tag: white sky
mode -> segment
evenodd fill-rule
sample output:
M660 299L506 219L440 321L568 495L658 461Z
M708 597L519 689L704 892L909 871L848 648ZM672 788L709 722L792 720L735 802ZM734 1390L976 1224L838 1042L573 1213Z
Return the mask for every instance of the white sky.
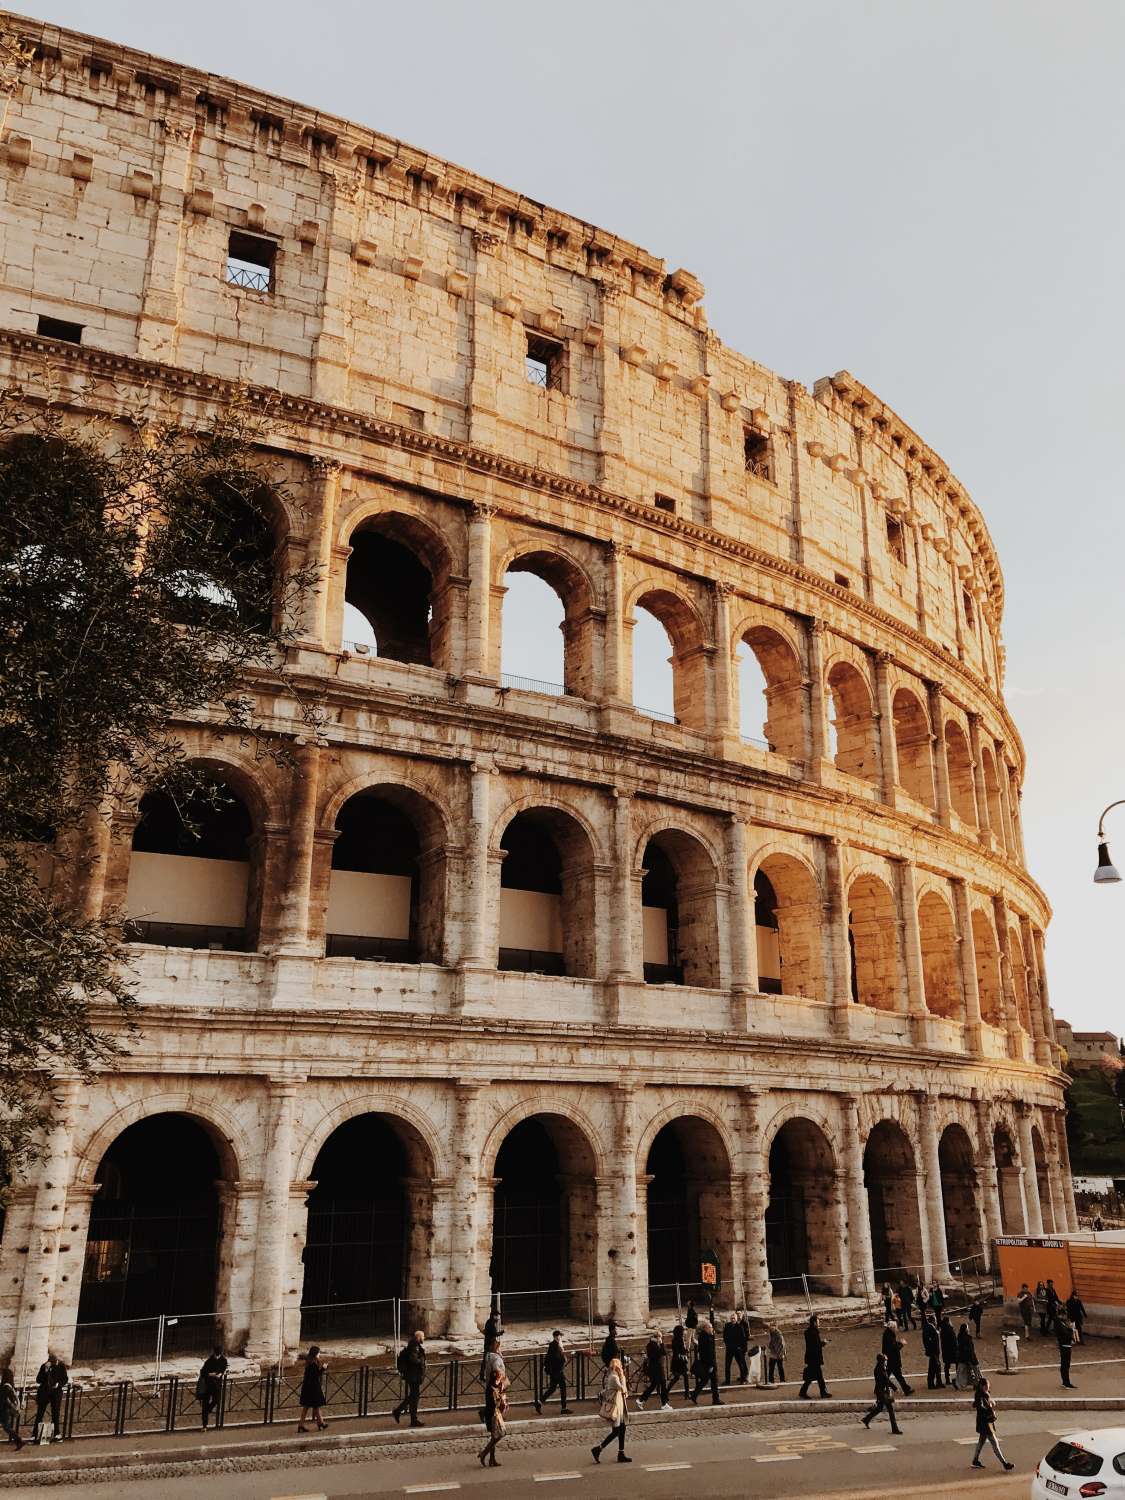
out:
M1125 944L1125 887L1093 887L1095 822L1103 805L1125 795L1121 491L1125 113L1121 106L1125 8L1115 0L927 0L792 0L787 4L606 0L537 5L526 0L322 0L316 8L291 0L244 6L207 0L172 6L145 0L40 0L40 16L224 74L371 125L626 236L704 280L710 321L728 345L805 384L845 367L880 395L942 455L982 508L999 550L1007 586L1008 701L1031 757L1024 812L1030 864L1056 909L1048 944L1053 1007L1079 1027L1125 1029L1120 970ZM1125 868L1125 808L1110 817L1119 862Z

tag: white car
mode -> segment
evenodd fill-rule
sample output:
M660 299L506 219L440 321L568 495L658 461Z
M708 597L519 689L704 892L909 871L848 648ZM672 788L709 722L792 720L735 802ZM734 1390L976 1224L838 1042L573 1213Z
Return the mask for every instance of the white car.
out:
M1086 1500L1103 1496L1125 1500L1125 1427L1073 1432L1057 1442L1038 1465L1031 1489L1031 1500L1057 1500L1060 1496L1070 1500Z

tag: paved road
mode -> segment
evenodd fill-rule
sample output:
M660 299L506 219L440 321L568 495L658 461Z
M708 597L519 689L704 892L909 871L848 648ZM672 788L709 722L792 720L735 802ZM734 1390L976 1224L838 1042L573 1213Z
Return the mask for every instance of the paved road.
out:
M990 1454L986 1473L972 1470L972 1413L903 1416L904 1436L893 1439L884 1418L865 1432L858 1419L830 1409L811 1409L798 1426L794 1417L760 1418L710 1424L692 1423L634 1429L631 1438L632 1465L617 1465L607 1451L600 1468L592 1464L586 1434L557 1434L553 1444L540 1432L513 1433L499 1471L481 1471L464 1438L458 1435L411 1454L328 1465L190 1477L51 1486L52 1500L129 1500L130 1495L179 1500L287 1500L325 1496L332 1500L379 1500L426 1494L479 1500L493 1493L517 1500L530 1496L607 1500L641 1496L662 1500L719 1500L723 1497L759 1497L763 1500L872 1495L950 1495L963 1490L983 1500L1010 1500L1027 1495L1034 1467L1058 1434L1082 1426L1084 1413L1014 1412L1001 1414L1001 1440L1018 1470L1001 1477ZM1089 1415L1093 1425L1111 1425L1119 1419L1109 1412ZM7 1494L42 1495L39 1486Z

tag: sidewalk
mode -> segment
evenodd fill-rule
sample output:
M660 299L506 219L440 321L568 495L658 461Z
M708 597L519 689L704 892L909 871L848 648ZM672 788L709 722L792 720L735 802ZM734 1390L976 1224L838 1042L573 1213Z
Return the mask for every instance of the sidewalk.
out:
M82 1477L94 1471L119 1473L122 1479L182 1465L269 1467L278 1456L317 1453L332 1457L361 1448L373 1458L382 1447L478 1438L480 1429L475 1409L425 1412L423 1429L398 1428L388 1416L334 1419L327 1434L297 1435L294 1424L231 1426L204 1434L196 1430L76 1440L48 1447L26 1447L21 1454L0 1458L0 1487ZM1063 1391L1055 1358L1044 1364L1025 1364L1010 1376L995 1361L1000 1321L994 1320L995 1332L981 1339L982 1366L1002 1407L1119 1411L1125 1409L1125 1344L1122 1340L1093 1339L1076 1350L1072 1374L1078 1390ZM725 1387L723 1407L713 1408L705 1397L697 1409L684 1401L682 1393L673 1397L674 1413L661 1415L652 1401L646 1414L634 1413L632 1420L647 1424L819 1412L818 1402L797 1400L798 1382L790 1380L782 1388ZM833 1393L832 1410L853 1410L870 1403L871 1369L878 1346L879 1329L841 1329L829 1347L828 1380ZM559 1432L601 1425L589 1400L569 1417L561 1417L555 1402L537 1418L531 1405L515 1407L509 1424L512 1434L532 1441L537 1430ZM914 1395L901 1401L902 1410L962 1410L970 1398L964 1392L926 1390L924 1368L918 1373L917 1334L908 1335L905 1365ZM1032 1340L1029 1354L1054 1355L1054 1340ZM801 1361L791 1342L791 1364Z

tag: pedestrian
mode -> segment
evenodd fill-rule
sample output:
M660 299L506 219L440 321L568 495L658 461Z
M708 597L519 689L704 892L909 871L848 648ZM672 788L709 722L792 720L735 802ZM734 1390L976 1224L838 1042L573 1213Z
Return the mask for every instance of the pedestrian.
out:
M494 1303L491 1308L483 1333L482 1356L480 1370L480 1378L483 1386L486 1376L486 1362L493 1343L502 1333L500 1307Z
M958 1389L968 1389L975 1384L975 1373L977 1366L974 1342L966 1322L962 1322L957 1332L956 1349L957 1378L955 1383Z
M940 1319L944 1306L945 1297L941 1287L936 1281L930 1292L930 1305L934 1311L936 1316Z
M411 1428L421 1427L425 1425L418 1415L419 1400L426 1367L426 1354L424 1344L424 1331L416 1330L399 1353L396 1362L397 1368L405 1383L405 1392L401 1400L391 1413L397 1425L405 1411L409 1410Z
M1059 1351L1060 1371L1062 1385L1070 1390L1076 1388L1070 1378L1071 1361L1074 1338L1073 1329L1064 1311L1060 1308L1054 1319L1054 1329Z
M1054 1319L1062 1308L1062 1301L1055 1287L1053 1279L1048 1278L1046 1283L1045 1298L1048 1309L1048 1315L1047 1324L1049 1328Z
M732 1364L736 1364L739 1372L739 1384L746 1384L748 1379L748 1367L746 1357L748 1342L745 1324L732 1314L727 1320L723 1329L723 1340L725 1355L724 1385L731 1385Z
M983 1303L978 1294L971 1304L969 1310L969 1318L974 1326L974 1334L975 1338L979 1339L981 1335L981 1326L984 1309Z
M957 1337L948 1314L941 1314L938 1328L943 1370L946 1385L956 1386L955 1370L957 1354Z
M1046 1284L1041 1278L1037 1283L1034 1295L1037 1313L1039 1317L1040 1333L1046 1335L1049 1310L1046 1294Z
M941 1389L944 1384L942 1376L940 1333L931 1313L927 1312L923 1318L921 1331L923 1350L927 1357L927 1389Z
M196 1396L201 1406L201 1425L203 1430L207 1429L209 1416L218 1406L222 1391L223 1377L229 1367L220 1345L216 1345L201 1366L196 1386Z
M1086 1315L1085 1307L1075 1287L1067 1299L1065 1305L1066 1314L1074 1330L1074 1342L1079 1345L1082 1341L1082 1330Z
M1092 1223L1093 1232L1102 1232L1104 1228L1104 1223L1100 1214L1094 1216Z
M768 1335L768 1351L767 1384L773 1384L775 1372L779 1383L785 1383L785 1372L784 1363L786 1355L786 1348L784 1336L776 1324L770 1324Z
M643 1410L646 1402L655 1391L659 1394L662 1412L669 1412L673 1409L670 1404L667 1368L667 1356L662 1333L658 1330L653 1333L646 1346L645 1353L645 1370L648 1382L643 1394L637 1398L638 1409Z
M678 1320L672 1332L670 1371L673 1384L682 1377L685 1398L690 1398L689 1373L689 1363L684 1325Z
M617 1339L617 1326L614 1320L610 1320L607 1325L607 1334L601 1349L601 1361L604 1367L608 1367L612 1359L616 1358L622 1361L623 1368L625 1363L624 1352Z
M816 1381L822 1399L829 1398L831 1394L826 1387L823 1374L824 1350L827 1341L821 1336L817 1314L811 1314L804 1335L805 1351L804 1355L803 1382L798 1394L801 1399L809 1399L808 1389L811 1382Z
M996 1410L987 1378L982 1378L975 1394L974 1405L978 1439L972 1463L972 1467L983 1468L980 1458L986 1442L990 1445L1005 1471L1011 1471L1015 1466L1006 1459L999 1445L995 1432Z
M549 1382L541 1398L536 1400L534 1404L537 1413L541 1413L543 1402L549 1399L557 1389L560 1394L560 1415L568 1415L566 1372L569 1360L562 1343L561 1331L555 1329L543 1357L543 1370Z
M501 1341L499 1336L494 1336L486 1351L483 1363L485 1404L480 1413L488 1435L488 1441L477 1456L482 1467L501 1467L495 1455L497 1446L504 1436L506 1429L505 1416L508 1406L509 1381L501 1352Z
M24 1444L19 1432L20 1424L20 1400L15 1386L13 1371L9 1368L4 1368L0 1373L0 1424L6 1434L8 1442L14 1444L18 1453Z
M61 1441L61 1407L62 1393L69 1383L68 1373L65 1366L55 1353L49 1352L47 1358L39 1368L36 1378L36 1412L33 1427L33 1440L39 1443L43 1442L45 1413L49 1408L51 1415L52 1431L50 1441L55 1442Z
M683 1321L685 1329L690 1330L694 1330L698 1327L699 1317L693 1299L689 1299Z
M1021 1285L1017 1300L1017 1304L1023 1326L1025 1338L1030 1338L1032 1330L1032 1322L1035 1310L1035 1300L1026 1282Z
M895 1319L894 1294L889 1283L885 1283L883 1290L884 1323Z
M599 1401L599 1415L610 1424L610 1431L600 1444L595 1445L590 1449L595 1462L599 1464L602 1452L616 1437L618 1444L617 1462L624 1463L633 1461L625 1454L625 1433L627 1418L627 1384L621 1360L615 1357L609 1363L604 1374L602 1391Z
M913 1330L916 1326L914 1315L915 1295L914 1290L909 1281L904 1280L900 1292L902 1318L901 1327Z
M898 1425L891 1376L885 1355L880 1353L876 1358L873 1374L874 1384L874 1404L861 1419L865 1428L869 1428L871 1422L880 1412L885 1410L889 1417L892 1434L901 1436L901 1429Z
M882 1337L881 1349L886 1361L889 1379L897 1382L903 1394L909 1396L912 1392L912 1388L907 1382L902 1367L902 1351L905 1346L905 1340L900 1337L900 1331L896 1323L892 1321L885 1325Z
M718 1387L717 1354L715 1333L711 1323L705 1319L698 1325L694 1366L696 1381L695 1389L688 1398L693 1404L698 1405L698 1398L705 1386L710 1386L712 1405L723 1404Z
M328 1367L318 1345L311 1345L307 1354L303 1357L304 1367L299 1396L301 1410L297 1430L301 1432L307 1431L306 1419L310 1411L319 1430L328 1427L321 1414L322 1408L327 1404L324 1388L324 1375Z

